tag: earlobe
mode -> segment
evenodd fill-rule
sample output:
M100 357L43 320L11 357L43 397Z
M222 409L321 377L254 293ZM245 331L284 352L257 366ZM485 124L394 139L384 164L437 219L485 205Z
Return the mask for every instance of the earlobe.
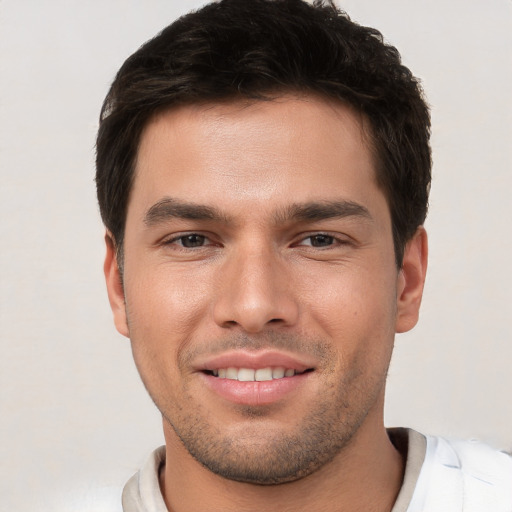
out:
M418 320L426 273L428 258L428 243L426 231L421 225L406 245L404 253L403 264L398 276L397 297L397 316L395 329L397 333L406 332L413 328L416 324Z
M124 336L129 337L129 332L127 320L123 284L122 285L121 273L118 264L115 243L111 234L108 230L105 235L106 253L104 264L104 271L110 305L113 313L116 329Z

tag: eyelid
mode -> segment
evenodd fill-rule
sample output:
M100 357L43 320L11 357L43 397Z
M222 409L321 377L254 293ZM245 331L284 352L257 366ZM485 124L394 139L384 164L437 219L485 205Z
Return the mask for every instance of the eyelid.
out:
M172 245L174 244L181 249L187 250L192 248L187 248L182 245L176 243L185 238L194 235L199 236L204 238L206 243L202 246L197 247L196 249L200 249L207 246L216 245L211 235L200 231L190 231L186 232L175 233L164 237L160 240L159 244L164 245Z
M204 237L205 241L204 245L194 248L199 249L214 246L221 246L223 244L215 239L216 238L212 233L196 230L190 230L171 234L161 238L158 242L159 245L174 245L181 249L188 250L193 249L185 247L177 242L189 236L195 235ZM303 242L316 236L323 236L333 238L333 243L323 248L327 248L354 243L354 240L348 235L338 232L320 231L302 232L295 237L295 241L290 245L295 246L312 247L313 244L304 244ZM315 249L322 249L322 247L313 247Z
M297 237L297 241L292 245L301 245L305 240L310 239L316 236L323 236L332 238L334 243L326 247L331 247L339 245L346 245L354 241L348 235L344 235L339 233L335 233L327 231L313 231L315 232L302 233Z

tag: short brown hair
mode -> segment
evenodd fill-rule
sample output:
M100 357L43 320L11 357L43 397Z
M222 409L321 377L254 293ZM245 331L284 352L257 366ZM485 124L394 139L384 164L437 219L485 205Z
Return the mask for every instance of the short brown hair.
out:
M351 105L368 119L370 126L370 142L376 158L377 181L386 196L390 209L397 266L401 266L405 244L425 220L431 179L430 116L419 82L402 63L398 51L383 41L383 37L377 30L356 24L331 1L316 0L312 5L301 0L224 0L210 4L177 20L127 59L117 74L103 105L97 141L96 178L98 198L103 221L114 238L118 251L122 250L127 208L141 132L156 112L178 105L243 98L265 100L290 92L313 93L340 100Z

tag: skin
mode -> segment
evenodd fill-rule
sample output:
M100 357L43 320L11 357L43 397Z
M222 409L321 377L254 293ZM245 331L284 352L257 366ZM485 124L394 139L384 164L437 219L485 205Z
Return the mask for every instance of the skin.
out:
M175 512L203 510L390 511L403 478L403 460L388 439L383 423L385 381L396 332L408 331L417 321L427 263L427 237L421 226L407 245L402 268L396 268L388 202L376 183L373 158L364 134L363 118L346 106L311 96L286 96L270 102L232 103L180 107L156 116L146 127L140 143L135 179L128 207L124 247L123 287L111 236L107 233L106 280L116 328L131 340L135 361L144 383L163 416L168 465L161 472L161 486L168 509ZM297 388L268 405L232 403L208 387L198 364L220 352L257 352L274 350L305 362L312 368ZM341 205L342 214L332 217L332 204Z

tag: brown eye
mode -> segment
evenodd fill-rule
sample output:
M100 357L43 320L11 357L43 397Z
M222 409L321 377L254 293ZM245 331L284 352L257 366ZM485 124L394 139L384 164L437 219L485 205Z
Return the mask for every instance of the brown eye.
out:
M202 235L196 234L192 234L183 236L178 239L182 246L186 248L193 248L200 247L204 246L206 241L206 237Z
M319 234L308 237L310 241L310 245L313 247L326 247L332 245L334 242L334 237L333 237L329 235L322 234Z

